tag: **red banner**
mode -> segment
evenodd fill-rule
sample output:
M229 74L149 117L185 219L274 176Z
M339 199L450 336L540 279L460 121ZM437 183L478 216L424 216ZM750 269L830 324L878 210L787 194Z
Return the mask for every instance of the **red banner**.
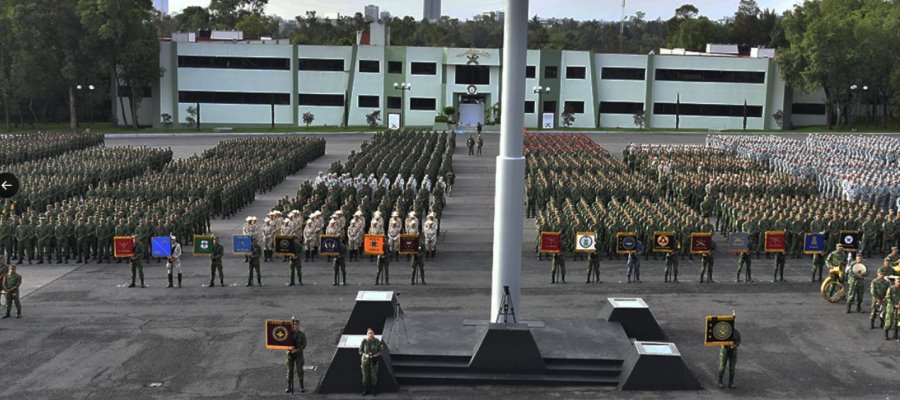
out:
M712 237L710 233L706 232L695 232L691 234L691 254L706 254L712 252Z
M561 249L561 236L560 232L541 232L540 249L540 253L560 253Z
M123 237L114 237L114 257L119 258L125 258L134 256L134 239L128 235Z
M765 252L785 252L786 248L786 237L784 231L766 231L765 234Z

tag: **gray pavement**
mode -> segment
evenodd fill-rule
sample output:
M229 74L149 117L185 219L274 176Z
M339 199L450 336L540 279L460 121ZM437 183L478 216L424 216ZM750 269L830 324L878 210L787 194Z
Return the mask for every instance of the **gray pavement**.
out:
M307 388L313 390L327 367L358 290L374 289L375 266L367 260L348 264L348 287L331 287L331 267L323 260L304 264L304 287L286 287L288 266L280 262L262 263L264 287L244 287L247 269L241 257L225 258L226 287L206 288L209 260L189 255L184 255L185 289L166 289L165 264L146 264L148 289L119 287L130 280L127 264L92 264L80 266L21 266L24 282L34 289L23 297L23 319L0 320L0 398L33 399L250 399L284 397L284 353L263 348L263 320L298 316L308 337L307 365L317 368L306 373ZM818 285L809 282L809 260L788 259L784 283L767 282L775 261L754 258L754 284L733 283L736 257L724 254L716 256L716 284L697 284L699 261L682 261L678 285L662 283L663 261L643 261L642 284L624 284L625 260L601 261L601 284L584 284L586 261L568 261L568 284L549 285L549 261L539 261L533 256L534 221L526 220L523 234L522 303L518 311L520 319L596 318L607 296L638 296L644 299L705 389L698 392L621 392L605 389L480 386L462 387L406 387L397 395L383 393L382 398L424 399L465 398L573 399L620 398L626 399L815 398L894 398L900 342L883 340L882 330L869 330L867 314L846 314L842 305L830 305L818 296ZM467 157L463 139L459 140L454 164L458 179L443 220L437 261L427 263L427 286L408 286L409 266L404 261L392 263L391 290L399 291L406 314L451 314L483 319L489 315L494 165L498 138L486 134L485 157ZM263 215L279 197L293 194L301 182L358 147L368 134L328 135L326 155L258 199L231 220L214 220L213 231L224 236L237 233L245 215ZM730 314L735 309L743 340L738 365L737 390L724 392L714 388L717 348L702 347L703 318L710 314ZM179 158L215 145L222 137L166 138L107 139L109 145L171 146ZM590 134L617 156L628 142L665 143L701 143L705 135L618 134ZM359 396L335 395L326 397L340 399ZM327 398L309 393L307 397Z

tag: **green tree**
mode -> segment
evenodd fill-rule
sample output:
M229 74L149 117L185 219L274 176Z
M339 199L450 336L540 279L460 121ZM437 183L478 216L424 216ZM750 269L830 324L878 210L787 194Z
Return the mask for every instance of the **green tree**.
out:
M237 23L236 28L244 33L244 38L260 38L264 36L273 37L277 38L279 34L279 21L274 17L258 14L250 14L245 16Z
M177 30L183 32L196 32L200 29L206 29L211 27L211 18L209 10L206 8L198 6L191 6L184 9L183 12L175 16L174 19L176 23Z
M208 8L213 26L218 29L235 29L239 21L249 15L264 15L265 6L268 4L268 0L211 0Z

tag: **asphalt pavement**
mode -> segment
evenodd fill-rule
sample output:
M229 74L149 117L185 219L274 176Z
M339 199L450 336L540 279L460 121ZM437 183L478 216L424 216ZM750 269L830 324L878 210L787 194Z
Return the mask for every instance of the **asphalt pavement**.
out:
M247 399L285 398L285 354L264 349L263 320L297 317L308 337L306 384L311 393L325 372L358 290L388 289L398 291L406 314L454 314L485 320L489 315L494 176L498 137L486 134L484 157L469 157L460 136L454 162L458 180L444 214L437 260L426 263L427 286L408 286L409 267L405 260L392 263L390 287L374 286L375 265L366 259L348 263L348 286L332 287L332 267L322 258L303 265L304 286L287 287L288 268L281 260L262 264L264 287L245 287L248 267L239 256L227 256L224 265L227 287L208 288L209 260L186 253L183 259L185 288L167 289L164 263L145 264L148 288L124 288L130 280L128 264L21 265L24 280L23 319L0 319L0 399ZM784 284L770 282L774 259L753 259L754 283L735 283L736 257L720 253L715 259L715 284L698 283L699 259L681 261L680 283L662 283L663 259L642 262L642 283L624 284L625 261L601 259L601 284L585 284L586 261L568 261L567 284L549 284L550 261L538 261L533 253L534 221L526 219L523 233L522 298L518 319L567 318L597 318L607 297L642 297L705 389L697 392L627 392L579 387L438 386L404 387L399 394L381 394L381 398L424 399L458 398L581 399L862 398L895 398L900 342L883 340L882 330L869 330L868 313L846 314L844 306L828 304L818 295L818 284L809 282L810 259L788 258ZM232 219L213 221L213 232L226 237L238 233L246 215L262 216L281 197L294 194L301 183L358 147L370 134L328 134L326 154L268 193L264 193ZM717 390L715 378L718 349L702 346L704 317L735 311L743 340L738 359L737 390ZM172 148L177 157L188 157L228 137L107 138L107 146L140 145ZM650 134L620 133L589 135L617 156L628 143L703 143L706 134ZM341 399L359 396L307 394L290 396Z

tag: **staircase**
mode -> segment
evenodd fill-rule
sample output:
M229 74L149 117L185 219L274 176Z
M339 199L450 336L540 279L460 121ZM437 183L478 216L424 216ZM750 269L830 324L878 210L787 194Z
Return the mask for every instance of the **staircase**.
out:
M471 371L468 367L471 356L433 356L392 354L392 363L395 376L400 385L508 384L522 384L572 386L609 386L614 387L618 385L623 360L563 359L545 358L546 372L531 374L514 374L491 372Z

